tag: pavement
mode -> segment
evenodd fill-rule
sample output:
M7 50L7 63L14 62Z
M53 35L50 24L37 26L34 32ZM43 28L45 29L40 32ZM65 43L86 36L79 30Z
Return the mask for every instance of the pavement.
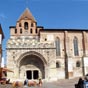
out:
M79 78L76 78L72 79L65 79L61 80L63 79L57 81L51 82L43 82L43 85L41 87L37 86L33 87L25 87L27 86L23 87L25 86L21 87L15 87L18 88L75 88L75 84L78 82ZM13 88L12 85L8 84L3 85L1 84L0 83L0 88Z
M80 78L73 78L75 79L71 79L59 80L52 83L50 84L57 86L52 88L75 88L75 84L77 84L79 79Z

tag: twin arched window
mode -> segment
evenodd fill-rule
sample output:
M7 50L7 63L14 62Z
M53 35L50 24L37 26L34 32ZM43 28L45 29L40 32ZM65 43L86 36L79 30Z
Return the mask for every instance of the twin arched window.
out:
M79 55L78 46L78 41L77 37L74 37L73 41L74 49L74 55L77 56Z
M57 37L55 41L56 49L56 56L60 56L61 52L60 54L60 39Z

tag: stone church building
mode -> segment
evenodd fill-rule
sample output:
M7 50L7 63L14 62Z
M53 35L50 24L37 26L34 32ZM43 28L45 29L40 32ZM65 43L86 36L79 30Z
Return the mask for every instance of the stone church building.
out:
M16 26L10 26L10 37L7 42L7 48L6 46L7 52L7 67L12 70L14 71L14 73L10 73L10 72L7 73L7 77L13 80L17 79L24 80L27 78L27 79L31 80L35 80L39 78L41 78L47 80L53 80L69 78L73 78L82 76L86 74L87 74L88 70L88 63L87 65L88 59L88 30L86 29L44 29L44 27L42 26L37 26L37 21L36 21L28 8L26 8L26 9L17 21L16 24Z

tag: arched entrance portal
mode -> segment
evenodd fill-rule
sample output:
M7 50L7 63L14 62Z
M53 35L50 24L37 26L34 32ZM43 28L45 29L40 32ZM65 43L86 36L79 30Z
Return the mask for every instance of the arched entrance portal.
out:
M20 78L23 78L24 77L30 80L32 79L36 79L40 78L44 79L45 77L45 70L44 63L45 65L43 58L42 58L39 56L33 53L29 54L31 53L28 54L23 57L22 58L20 61L20 66L19 71L20 69L19 75L20 73Z

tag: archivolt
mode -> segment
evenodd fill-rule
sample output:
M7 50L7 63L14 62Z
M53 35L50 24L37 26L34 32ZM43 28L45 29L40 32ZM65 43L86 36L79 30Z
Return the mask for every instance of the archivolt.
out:
M31 51L27 52L23 54L19 57L17 61L18 65L20 65L21 60L25 57L27 56L34 55L38 57L43 61L44 65L48 64L47 63L47 62L43 56L39 53L34 51Z

